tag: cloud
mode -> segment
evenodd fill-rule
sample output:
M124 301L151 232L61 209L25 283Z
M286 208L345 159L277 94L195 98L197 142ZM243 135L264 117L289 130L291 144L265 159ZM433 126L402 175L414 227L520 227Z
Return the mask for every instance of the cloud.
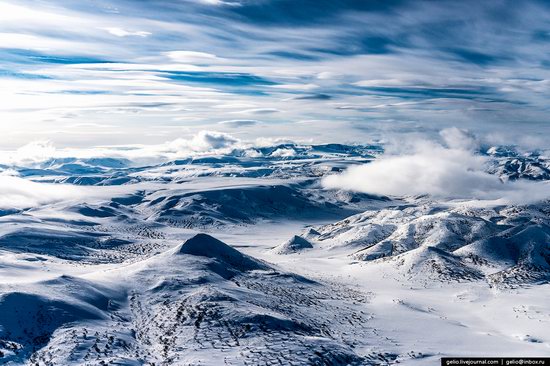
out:
M413 123L423 130L459 125L476 132L504 131L516 140L520 134L527 140L550 133L547 121L547 101L550 96L548 70L550 47L545 30L550 10L542 1L528 0L511 7L506 1L469 3L448 1L314 1L268 0L118 1L115 7L104 2L7 0L0 3L0 55L2 61L0 98L5 102L0 109L1 121L17 121L17 126L0 125L0 132L12 148L37 139L48 139L60 146L137 143L159 143L174 131L156 129L166 121L179 121L183 127L212 125L241 109L244 117L271 112L269 124L248 126L252 138L268 133L299 138L361 142L377 134L400 132ZM66 126L70 115L71 123L114 124L111 130L90 127L80 135ZM323 128L308 130L294 122L306 120L323 120ZM232 105L250 105L235 109ZM157 139L151 141L154 128Z
M271 114L280 112L280 110L275 108L256 108L252 109L249 109L236 112L232 112L234 113L245 114Z
M191 137L185 138L179 138L162 144L137 146L132 149L127 151L119 150L107 150L103 154L116 154L121 155L131 160L149 159L166 160L203 154L213 154L228 153L231 149L241 146L241 141L229 134L216 131L202 130Z
M314 94L299 96L293 98L293 99L298 100L318 100L322 101L331 100L332 98L332 96L331 95L319 93L320 94Z
M283 84L275 85L271 86L272 88L283 89L301 91L307 91L318 88L320 86L318 85L310 83L309 83L307 84Z
M49 141L35 141L20 147L22 148L17 149L16 153L10 157L11 162L24 165L32 165L37 162L42 162L56 156L56 149L53 144Z
M216 55L204 52L186 51L172 51L168 52L165 52L165 55L175 62L184 63L208 63L219 60Z
M129 145L114 147L97 146L92 148L66 148L58 149L49 141L38 141L32 142L14 151L0 151L0 165L40 168L53 159L64 159L68 158L81 159L100 158L104 157L124 159L137 165L144 164L151 164L179 158L205 154L218 154L227 153L234 148L250 146L254 144L244 142L226 133L214 131L202 130L191 136L178 138L161 144L139 145ZM9 169L3 171L9 172Z
M146 37L152 34L150 32L142 31L129 31L121 28L113 27L106 27L108 28L104 28L107 32L118 37L127 37L129 36Z
M234 128L250 126L253 126L258 124L262 122L255 120L241 120L237 119L235 120L230 120L222 121L218 122L218 124L231 127Z
M14 176L4 175L0 175L0 190L2 194L0 197L0 209L23 209L33 207L81 198L91 199L102 194L108 196L107 192L100 192L84 187L71 185L39 183Z
M260 138L256 138L253 145L259 147L266 147L284 144L289 144L294 143L292 139L281 137L283 138L263 137L258 137Z
M296 154L295 150L286 148L279 148L271 153L270 156L272 157L287 158L296 156Z
M209 5L214 5L219 6L223 5L230 6L241 6L241 2L238 0L197 0L200 2Z
M194 151L204 151L221 149L230 147L234 145L240 141L230 135L224 133L213 131L201 131L190 140L186 140L174 142L175 146L181 143L184 143L180 146L184 146Z
M112 198L115 195L122 195L127 194L133 190L133 187L123 186L94 187L65 184L36 182L7 173L0 173L0 191L3 193L0 196L0 209L25 209L63 202L80 201L83 199L90 203L96 200L101 201Z
M469 131L452 127L453 128L448 128L441 131L440 134L447 147L451 149L464 150L471 151L479 147L479 142L474 134Z
M406 83L402 80L394 79L373 79L369 80L363 80L355 82L352 84L361 87L374 87L395 86L401 86Z
M550 185L545 182L527 182L523 181L503 182L496 176L486 172L488 158L475 153L476 142L474 137L466 131L454 128L440 132L445 143L423 140L416 140L407 148L402 146L395 148L394 153L383 156L367 164L351 167L341 174L329 176L323 179L324 188L343 189L381 195L398 196L419 195L428 194L436 198L491 201L496 204L527 203L550 198Z

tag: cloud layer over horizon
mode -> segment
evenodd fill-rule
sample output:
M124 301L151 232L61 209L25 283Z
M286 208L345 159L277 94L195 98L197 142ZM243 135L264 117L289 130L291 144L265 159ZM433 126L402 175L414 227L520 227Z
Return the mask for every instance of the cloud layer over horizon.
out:
M196 134L199 130L217 130L250 140L259 137L310 138L319 141L358 142L395 133L418 131L435 134L444 127L457 126L483 133L493 133L504 140L526 139L549 132L547 120L549 89L550 9L547 2L534 0L522 2L500 1L485 2L344 0L340 1L241 0L111 1L8 0L0 3L0 75L1 83L0 132L4 137L2 149L14 148L35 140L50 140L62 148L117 144L157 144L179 136Z
M550 185L548 181L535 182L522 180L516 181L502 181L499 176L488 172L489 156L479 154L479 142L470 132L451 127L440 132L442 141L438 143L433 140L414 139L398 146L394 150L369 163L351 167L341 174L327 176L323 180L323 187L331 189L342 189L387 196L410 196L427 194L435 198L482 201L486 201L495 204L526 204L550 198Z
M375 158L369 162L351 166L341 173L327 175L321 178L321 186L326 189L346 190L386 196L400 197L429 195L432 199L455 200L460 204L487 205L529 204L550 198L550 183L547 179L532 181L525 179L515 180L493 168L500 158L514 164L516 159L537 157L546 167L550 150L524 150L518 146L491 146L492 136L478 136L470 131L454 127L441 130L437 136L416 134L401 135L397 138L383 144L366 145L374 152ZM202 130L194 135L184 138L178 138L158 144L142 144L85 148L57 148L51 141L34 141L15 150L0 152L0 186L5 194L0 203L0 208L21 208L91 196L97 192L75 186L42 183L40 178L34 182L27 179L27 170L39 177L43 168L45 177L54 173L66 164L90 168L93 173L97 167L114 167L154 169L180 159L191 162L196 158L212 157L221 159L228 158L229 165L241 158L265 159L263 163L270 164L285 161L291 165L328 157L323 152L326 146L315 146L314 142L302 143L285 139L260 138L253 140L239 139L225 132ZM346 151L351 146L344 146L340 151Z

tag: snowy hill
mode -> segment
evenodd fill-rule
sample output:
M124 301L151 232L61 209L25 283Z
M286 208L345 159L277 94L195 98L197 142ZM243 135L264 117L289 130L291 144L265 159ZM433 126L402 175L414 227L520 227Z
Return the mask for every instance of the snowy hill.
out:
M222 358L232 363L242 359L255 364L268 361L343 364L362 362L363 358L355 353L351 344L338 334L355 332L359 335L366 331L356 306L348 299L325 302L332 290L326 286L298 276L281 272L260 261L243 254L211 236L198 234L176 248L123 268L89 273L86 280L64 276L47 281L25 284L17 292L7 291L0 297L2 350L4 361L16 363L30 358L31 362L61 364L85 364L89 362L131 364L136 363L182 363L197 362L214 365ZM334 317L352 317L344 324L332 323ZM306 306L314 312L304 312ZM351 342L361 344L358 339Z
M302 251L303 250L313 248L312 244L306 239L296 235L287 241L279 245L272 249L272 252L276 254L290 254Z
M484 280L495 286L520 286L535 283L548 283L550 279L550 229L547 216L543 223L538 221L537 213L548 210L548 204L515 209L509 207L490 210L460 207L452 208L423 203L418 206L413 205L366 212L349 217L336 223L318 227L308 237L316 248L346 255L358 260L394 263L394 267L403 275L443 281ZM532 221L524 222L527 215Z
M278 144L270 146L235 149L220 155L203 154L146 165L122 159L62 158L23 167L4 166L5 187L0 206L0 364L78 365L101 364L140 365L236 365L277 363L283 365L437 365L443 355L484 355L488 352L505 355L546 355L550 346L547 292L550 281L550 203L546 201L518 204L451 199L426 195L388 196L323 187L321 178L360 164L367 164L384 152L380 146ZM499 176L503 185L508 181L546 180L543 155L523 156L513 149L494 149L486 154L490 160L488 171Z

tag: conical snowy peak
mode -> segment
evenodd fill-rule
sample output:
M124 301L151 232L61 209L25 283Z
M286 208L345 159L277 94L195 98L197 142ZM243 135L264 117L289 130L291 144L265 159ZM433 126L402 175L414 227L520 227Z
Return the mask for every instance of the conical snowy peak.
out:
M290 254L298 252L303 250L313 248L313 245L306 239L302 237L296 235L284 243L272 249L272 252L276 254Z
M259 261L253 258L243 254L237 250L217 239L207 234L200 233L189 239L178 248L178 253L211 258L227 264L241 271L245 271L259 269L267 269L267 266Z

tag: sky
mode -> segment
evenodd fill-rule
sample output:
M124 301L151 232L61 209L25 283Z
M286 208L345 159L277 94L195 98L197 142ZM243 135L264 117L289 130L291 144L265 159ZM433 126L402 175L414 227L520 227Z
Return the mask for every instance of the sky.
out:
M546 1L492 1L251 0L0 0L0 150L13 149L42 140L61 148L147 144L160 144L210 131L241 140L265 138L315 142L368 142L397 134L418 133L438 135L441 130L453 127L466 129L500 143L521 143L536 146L547 144L550 85L550 3Z

